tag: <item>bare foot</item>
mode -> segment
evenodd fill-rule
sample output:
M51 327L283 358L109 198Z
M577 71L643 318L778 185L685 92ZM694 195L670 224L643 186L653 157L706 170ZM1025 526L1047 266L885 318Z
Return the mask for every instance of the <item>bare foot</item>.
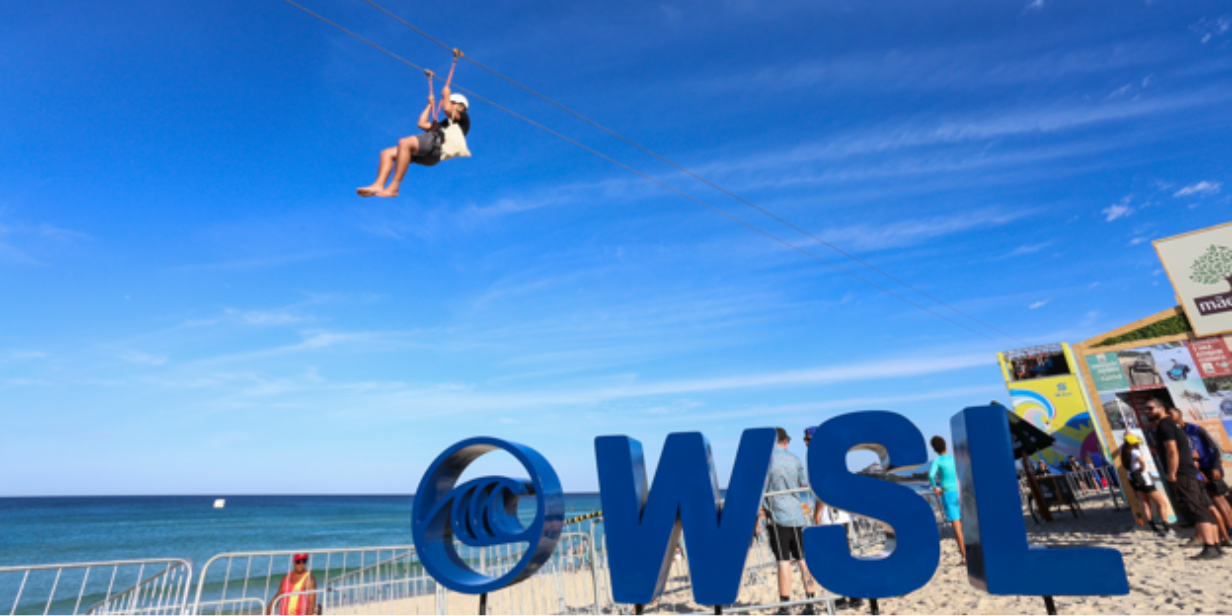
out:
M374 193L374 196L384 198L391 198L396 197L400 194L397 188L392 189L388 189L380 190Z
M381 191L383 188L383 186L374 184L369 186L363 187L357 189L357 194L362 197L370 197Z

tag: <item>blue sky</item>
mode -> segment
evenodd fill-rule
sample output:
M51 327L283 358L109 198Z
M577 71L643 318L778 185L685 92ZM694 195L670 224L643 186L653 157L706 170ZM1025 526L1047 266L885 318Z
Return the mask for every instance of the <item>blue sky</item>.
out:
M742 428L780 424L796 433L837 413L872 408L903 412L927 434L948 433L948 418L962 407L1006 398L994 352L1031 343L1078 341L1175 304L1149 240L1228 221L1232 191L1232 8L1212 1L806 2L698 1L430 3L388 0L387 7L478 60L616 129L842 248L1015 337L980 337L841 274L480 103L472 108L471 159L411 170L398 200L359 200L353 188L372 182L379 150L412 133L427 87L423 75L278 1L100 3L55 1L0 6L0 282L7 291L0 303L0 495L411 492L431 458L457 439L488 433L533 445L550 458L570 490L594 489L593 436L620 432L641 439L653 458L667 432L700 429L711 439L720 469L729 469ZM457 82L847 268L852 262L475 67L462 64ZM449 55L360 0L309 0L306 5L414 61L446 72Z

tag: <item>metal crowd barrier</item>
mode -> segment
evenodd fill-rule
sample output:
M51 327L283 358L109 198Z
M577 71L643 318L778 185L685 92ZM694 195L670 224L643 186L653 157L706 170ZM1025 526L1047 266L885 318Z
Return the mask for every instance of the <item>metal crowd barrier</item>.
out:
M94 614L261 614L279 611L292 597L311 598L324 614L472 614L477 612L479 597L449 591L428 577L412 545L322 550L285 550L218 554L205 563L198 576L195 597L189 594L193 582L190 562L175 560L124 561L0 569L0 583L6 573L23 575L11 613L78 613L81 607ZM524 583L491 593L486 599L489 614L627 614L635 606L616 604L612 596L603 519L598 518L566 526L550 562ZM760 520L751 540L737 604L723 607L728 613L753 612L813 604L833 614L837 597L819 588L815 598L805 598L800 583L793 584L794 596L786 603L778 603L777 563L770 550L765 520ZM665 591L656 603L644 606L645 613L680 613L709 612L713 607L694 604L688 545L682 536L678 554L673 554ZM477 570L493 577L506 573L523 555L527 544L475 547L456 544L459 556ZM852 553L866 557L884 549L892 533L876 520L852 514L845 524ZM291 556L302 553L310 554L309 569L316 579L317 589L278 595L283 577L293 570ZM763 507L774 497L792 496L812 508L816 503L809 488L764 494ZM109 587L92 591L102 567L110 567ZM56 596L68 583L80 588L74 598ZM925 493L943 527L939 498ZM25 580L42 571L56 577L45 583ZM132 583L118 573L125 567L136 568ZM38 589L40 600L29 599L32 589Z
M194 614L225 614L263 612L280 589L282 578L293 570L291 556L306 552L310 557L309 568L319 586L315 594L324 595L322 607L328 606L331 598L341 607L349 608L358 605L404 598L434 591L436 586L415 558L413 545L322 550L286 550L219 554L211 558L201 569L196 594L191 607ZM348 580L347 584L335 584L336 579Z
M72 563L51 565L0 567L0 605L10 605L9 614L180 614L184 611L192 581L191 561L179 559L143 559Z

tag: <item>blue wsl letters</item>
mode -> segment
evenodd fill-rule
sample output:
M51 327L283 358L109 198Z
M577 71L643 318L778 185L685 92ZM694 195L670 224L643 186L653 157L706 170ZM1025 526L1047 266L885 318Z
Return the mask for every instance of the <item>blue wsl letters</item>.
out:
M617 603L648 604L661 593L677 542L687 536L694 601L701 605L731 605L736 600L765 485L775 441L775 430L761 427L743 433L724 499L708 441L699 433L674 433L667 437L652 486L648 481L641 443L626 436L600 436L595 443L612 596ZM550 558L562 529L564 507L560 484L550 464L532 448L491 438L473 438L457 444L439 456L421 482L413 507L413 537L425 569L443 586L473 595L490 592L529 578ZM940 553L938 529L929 503L908 487L850 473L845 459L851 450L873 451L887 469L905 469L928 462L924 437L906 417L887 411L864 411L834 417L821 425L808 452L807 466L813 491L826 504L884 522L895 530L883 554L862 558L851 555L842 526L808 528L803 535L804 558L820 584L830 592L851 597L884 598L907 594L927 584L938 567ZM1127 595L1128 583L1119 551L1091 548L1057 550L1032 548L1027 541L1008 426L1003 407L970 407L955 415L951 423L968 549L968 578L973 585L994 594L1045 595ZM458 553L454 541L477 547L524 542L528 547L516 565L496 579L474 570ZM457 485L463 470L477 458L498 448L511 454L527 469L530 480L484 477ZM526 526L516 518L518 500L535 497L537 516ZM1047 570L1082 571L1082 575L1038 575Z

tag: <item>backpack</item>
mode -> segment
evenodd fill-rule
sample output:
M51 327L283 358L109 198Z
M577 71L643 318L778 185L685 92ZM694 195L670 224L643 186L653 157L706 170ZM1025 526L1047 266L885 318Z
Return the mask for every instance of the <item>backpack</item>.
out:
M441 161L453 158L472 157L467 147L465 136L460 125L456 122L449 122L449 124L440 129L439 134L442 140L441 147Z

